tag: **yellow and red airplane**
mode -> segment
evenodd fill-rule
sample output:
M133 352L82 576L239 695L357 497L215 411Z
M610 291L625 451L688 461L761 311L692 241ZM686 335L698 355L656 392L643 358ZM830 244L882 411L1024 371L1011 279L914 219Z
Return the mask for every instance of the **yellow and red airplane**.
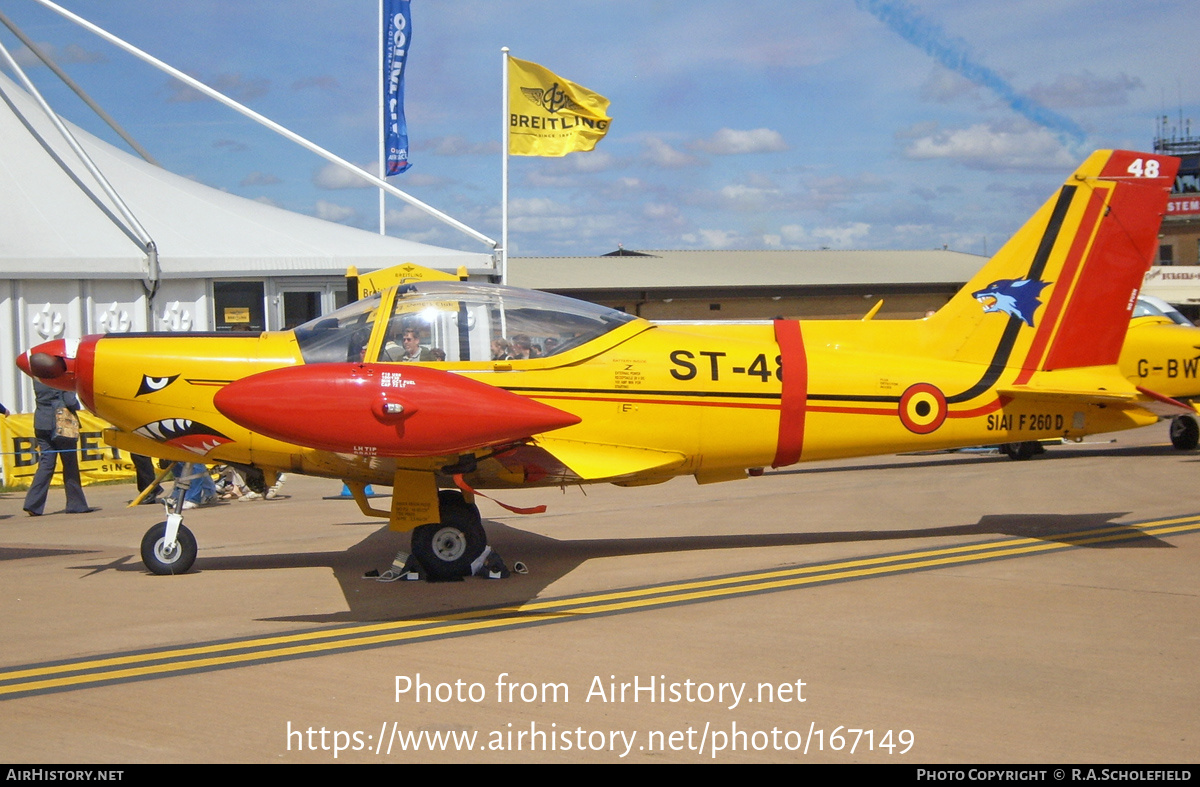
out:
M1159 299L1142 295L1138 300L1119 362L1120 369L1131 382L1172 398L1190 402L1200 395L1200 329L1169 304ZM1173 415L1170 427L1170 438L1175 448L1182 450L1194 450L1200 443L1200 427L1195 413Z
M1188 403L1200 396L1200 329L1170 304L1158 298L1142 294L1138 297L1118 363L1123 374L1134 385L1152 389L1155 393ZM1171 418L1169 434L1173 446L1180 450L1195 450L1200 443L1200 426L1195 412L1181 413L1163 413ZM999 445L1000 450L1010 458L1024 460L1044 452L1043 442L1034 440Z
M1142 426L1186 407L1168 396L1133 385L1116 365L1142 279L1157 248L1157 231L1179 160L1155 154L1102 150L1090 156L1059 190L946 306L923 321L777 321L752 324L658 324L588 303L504 286L425 280L390 287L290 331L246 335L111 335L48 342L20 356L18 366L52 385L76 391L88 408L114 425L104 438L119 449L175 460L235 464L271 478L280 471L344 479L365 512L388 517L391 529L412 532L412 552L431 577L464 576L487 554L486 535L473 499L475 489L592 483L651 484L686 474L703 483L736 479L802 461L1083 435ZM196 542L176 512L145 534L141 555L151 572L186 572L196 555ZM375 511L363 493L365 484L393 486L390 511Z

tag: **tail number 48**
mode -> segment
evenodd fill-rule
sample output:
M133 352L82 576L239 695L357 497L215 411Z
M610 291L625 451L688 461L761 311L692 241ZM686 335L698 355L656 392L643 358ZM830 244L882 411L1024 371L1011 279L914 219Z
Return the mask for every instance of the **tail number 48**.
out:
M1127 169L1128 173L1135 177L1155 178L1159 177L1160 163L1157 159L1148 159L1136 158Z

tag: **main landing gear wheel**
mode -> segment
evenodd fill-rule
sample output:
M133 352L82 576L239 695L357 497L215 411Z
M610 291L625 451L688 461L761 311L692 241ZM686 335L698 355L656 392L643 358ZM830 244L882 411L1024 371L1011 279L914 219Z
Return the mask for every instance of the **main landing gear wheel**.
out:
M1172 418L1169 433L1172 444L1176 449L1189 451L1196 449L1200 441L1200 425L1195 417L1184 415Z
M478 509L475 505L466 502L461 493L451 490L439 491L440 522L417 527L412 533L411 550L431 580L457 579L471 575L473 562L482 555L487 546L487 539Z
M189 529L180 524L175 542L170 544L166 540L167 522L163 521L150 528L143 538L141 545L141 556L144 564L148 570L157 575L171 575L185 573L191 568L197 556L198 549L195 538Z
M1027 460L1038 454L1044 453L1044 448L1039 441L1027 441L1023 442L1004 444L1000 446L1001 452L1014 460Z

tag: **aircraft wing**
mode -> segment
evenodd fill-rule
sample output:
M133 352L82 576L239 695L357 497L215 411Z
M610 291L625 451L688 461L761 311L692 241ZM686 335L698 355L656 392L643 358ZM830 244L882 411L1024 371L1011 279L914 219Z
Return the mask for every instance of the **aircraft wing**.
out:
M680 453L562 439L540 435L534 438L534 442L561 462L583 480L594 480L620 477L657 471L664 471L677 467L686 461L686 457Z

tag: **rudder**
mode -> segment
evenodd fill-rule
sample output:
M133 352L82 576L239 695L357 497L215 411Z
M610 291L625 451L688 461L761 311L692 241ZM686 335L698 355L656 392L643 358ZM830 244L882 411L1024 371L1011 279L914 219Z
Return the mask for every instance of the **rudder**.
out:
M1094 152L1063 185L948 304L927 320L930 339L944 357L987 364L993 381L1004 367L1021 367L1018 382L1039 370L1112 364L1117 361L1138 290L1156 251L1158 227L1180 160L1167 156L1118 150Z

